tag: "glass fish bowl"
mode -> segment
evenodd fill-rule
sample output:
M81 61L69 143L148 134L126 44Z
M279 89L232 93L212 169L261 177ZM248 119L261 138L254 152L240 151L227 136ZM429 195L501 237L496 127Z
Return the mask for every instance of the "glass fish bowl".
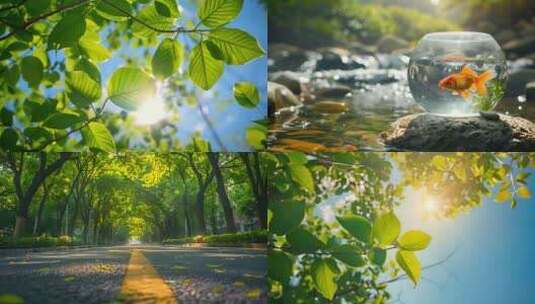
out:
M439 32L425 35L419 42L412 54L408 70L409 87L414 98L427 112L439 115L450 116L472 116L477 115L482 111L492 111L503 97L508 74L505 56L499 45L491 35L485 33L471 32Z

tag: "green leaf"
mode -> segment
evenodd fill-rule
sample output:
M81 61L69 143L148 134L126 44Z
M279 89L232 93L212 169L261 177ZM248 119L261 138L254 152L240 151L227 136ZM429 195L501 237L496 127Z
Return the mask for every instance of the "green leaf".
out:
M273 216L271 221L270 232L275 234L282 235L287 233L295 229L300 225L304 218L305 214L305 206L303 203L293 202L287 202L285 203L273 203L269 206L273 212Z
M96 40L90 35L85 35L79 40L79 45L81 49L86 55L88 57L92 60L96 62L100 62L108 60L111 56L111 52L97 40Z
M81 60L77 62L74 68L75 71L81 71L85 72L88 76L90 76L92 80L100 84L101 80L101 75L99 69L90 61L84 58L81 59Z
M284 154L288 159L290 164L301 165L305 165L308 163L308 159L305 153L301 152L288 152Z
M520 186L522 187L518 188L517 193L520 198L527 199L531 198L531 193L528 187L524 186Z
M132 30L134 35L140 38L145 38L154 36L156 34L160 34L160 31L168 31L173 30L173 28L176 18L170 18L160 15L154 5L147 5L142 9L137 17L146 24L150 25L151 29L145 25L138 22L134 22L132 26Z
M5 128L0 136L0 147L5 150L12 150L15 148L18 141L19 137L18 133L13 129L11 128Z
M27 56L22 59L21 64L21 70L23 78L31 87L36 88L38 87L42 80L44 75L43 71L44 67L41 61L37 57L31 56Z
M292 180L310 192L313 193L315 192L314 181L312 175L310 171L306 166L302 165L299 165L291 164L287 167L289 167L290 174L292 178Z
M13 123L13 117L14 113L8 109L6 108L2 108L0 111L0 124L7 127L12 125Z
M74 46L84 34L86 29L86 23L85 18L80 14L76 13L72 13L64 16L54 27L52 31L49 36L48 40L50 48L54 48L59 49Z
M37 1L33 0L35 1L26 1L24 5L25 5L27 12L32 16L37 16L45 12L50 7L51 1L52 0L41 0Z
M314 283L314 287L322 296L328 300L332 300L337 290L337 286L336 279L338 271L332 264L326 260L319 260L312 264L312 278Z
M287 241L291 244L291 252L295 254L311 253L315 253L319 249L325 246L320 240L315 237L312 233L302 228L298 228L289 233L286 237Z
M55 113L46 120L43 125L44 126L48 128L55 129L66 129L72 127L76 124L82 121L81 120L81 119L78 115L66 113Z
M91 122L81 132L85 143L88 147L106 152L116 152L116 147L115 142L113 137L109 131L106 126L101 123L95 122Z
M157 12L161 15L165 17L179 17L181 14L180 10L176 2L176 0L156 0L155 3L155 7Z
M24 134L27 138L31 140L35 147L36 146L43 144L52 140L53 139L53 135L47 130L43 128L39 127L29 127L24 130Z
M120 68L114 73L109 82L108 87L108 95L111 101L118 106L126 110L131 111L136 110L142 103L151 101L154 97L156 93L156 88L154 80L151 77L141 70L136 68Z
M56 102L52 100L48 100L41 103L36 102L28 100L26 100L23 105L23 110L26 116L30 117L31 122L39 122L43 121L48 118L51 113L55 112L56 108Z
M224 70L224 62L213 57L208 47L207 41L203 41L196 46L192 51L190 56L189 75L194 84L203 89L208 90L212 88L222 75Z
M256 108L260 100L260 95L258 90L256 86L249 82L237 82L234 86L234 95L239 104L244 107L249 108Z
M496 202L499 203L503 203L511 200L512 198L512 193L508 190L510 189L503 189L499 191L496 196Z
M101 95L101 86L86 73L82 71L72 71L68 76L66 80L66 84L70 91L70 101L78 107L83 108L88 107L92 103L100 99Z
M404 271L415 285L417 285L420 279L421 271L421 267L419 261L417 257L414 253L409 251L399 250L396 255L396 260L398 264Z
M243 4L243 0L205 0L202 6L199 8L198 15L202 23L206 26L210 28L216 28L226 24L230 22L238 16L241 11Z
M267 133L268 131L266 127L262 125L256 123L251 126L252 127L247 128L246 133L246 139L249 145L250 145L256 150L261 151L265 150L266 146L265 147L265 142L267 138Z
M390 212L377 217L374 222L373 227L373 233L374 237L378 242L382 246L386 246L391 244L396 241L399 236L401 228L401 225L399 220L393 212Z
M15 64L12 66L4 72L4 76L7 81L8 85L12 86L12 87L16 86L20 78L20 70L17 64Z
M96 12L102 17L109 20L114 21L124 21L128 20L128 14L132 14L132 7L128 1L124 0L101 0L96 7Z
M358 247L351 245L340 245L332 248L330 251L333 257L352 267L363 267L366 263Z
M383 266L386 261L387 255L387 253L385 249L374 247L369 251L368 256L371 262L376 265L381 266Z
M292 257L285 253L279 250L270 250L268 253L268 259L267 257L268 265L268 277L273 280L278 281L284 284L288 283L293 271L293 266L294 262Z
M370 238L372 229L372 226L369 221L365 218L361 216L353 215L342 217L336 217L341 226L346 230L354 237L359 240L367 244L370 242Z
M410 231L405 233L398 241L400 248L409 251L418 251L427 248L431 240L431 236L423 231L419 231L413 230L415 231Z
M153 75L160 79L164 79L169 77L178 71L184 59L184 49L183 45L176 40L168 38L162 41L156 51L153 57L152 62L152 67Z
M246 32L238 29L220 28L210 33L209 38L221 51L223 60L228 64L240 65L248 62L254 59L264 56L265 52L255 38Z

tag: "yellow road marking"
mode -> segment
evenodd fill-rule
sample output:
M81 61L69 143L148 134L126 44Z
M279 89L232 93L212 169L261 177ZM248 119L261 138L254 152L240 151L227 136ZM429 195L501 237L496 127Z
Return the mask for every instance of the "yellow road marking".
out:
M123 299L123 303L156 303L175 304L177 303L173 292L160 276L141 251L136 249L132 251L130 260L122 286L121 294Z

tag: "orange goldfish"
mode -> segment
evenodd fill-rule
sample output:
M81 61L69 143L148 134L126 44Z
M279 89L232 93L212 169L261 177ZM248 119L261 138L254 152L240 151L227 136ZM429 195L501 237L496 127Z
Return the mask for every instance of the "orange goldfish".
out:
M449 90L455 95L459 95L466 99L470 96L470 92L477 92L478 95L483 96L487 96L487 90L486 83L494 78L493 72L490 70L488 70L483 73L479 75L467 65L464 65L461 71L458 73L453 74L446 77L439 82L439 87L444 90Z

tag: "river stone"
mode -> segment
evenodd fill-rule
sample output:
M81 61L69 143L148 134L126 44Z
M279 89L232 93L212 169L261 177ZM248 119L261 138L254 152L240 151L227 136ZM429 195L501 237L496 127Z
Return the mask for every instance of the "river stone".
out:
M309 57L305 51L295 46L284 44L273 44L269 46L268 51L270 60L269 61L269 71L298 70L303 64L309 60Z
M300 95L302 91L302 83L301 85L302 80L301 75L297 73L289 71L280 71L282 72L277 72L270 74L269 79L271 81L285 86L292 91L295 95Z
M363 64L354 60L353 59L350 52L348 50L341 48L335 48L331 47L327 48L318 49L317 52L321 53L321 58L317 61L316 66L316 71L335 70L348 70L363 69L367 67Z
M507 83L505 97L514 97L525 94L526 85L531 82L535 81L535 69L522 69L511 73L511 74Z
M378 44L377 42L378 51L382 53L391 53L397 50L404 49L408 48L410 44L405 40L401 38L389 35L387 35L379 40Z
M336 99L337 98L343 98L345 97L353 91L350 87L343 85L332 85L332 86L320 88L313 92L315 94L317 98L332 98Z
M272 82L268 82L268 112L270 116L281 109L293 106L298 106L302 104L298 98L286 87L282 85Z
M322 101L311 104L309 107L312 110L318 113L329 114L338 114L345 113L349 111L349 107L347 103L343 102L333 101Z
M526 97L527 101L534 102L535 102L535 81L533 82L531 82L526 85Z
M503 48L506 52L510 52L515 54L519 56L526 55L532 52L535 47L535 36L528 36L528 37L516 39L510 41L503 46Z
M481 117L452 118L425 113L402 117L392 124L391 129L381 134L382 140L387 145L402 150L433 152L444 152L467 151L480 152L489 151L496 152L519 151L535 151L535 124L525 119L499 114L499 120L491 120Z

